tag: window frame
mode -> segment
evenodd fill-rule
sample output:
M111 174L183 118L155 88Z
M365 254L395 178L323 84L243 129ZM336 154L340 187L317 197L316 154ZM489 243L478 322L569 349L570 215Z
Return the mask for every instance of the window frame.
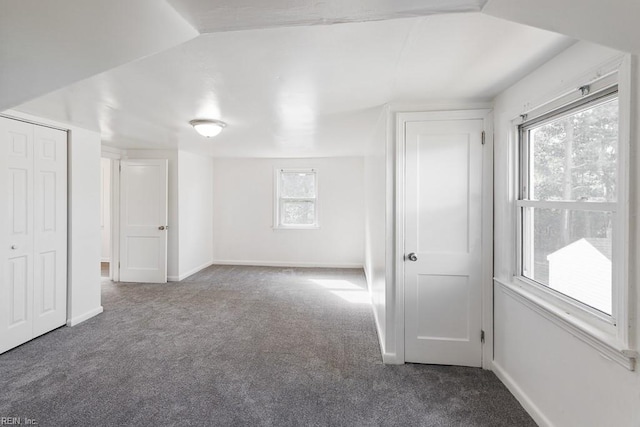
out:
M615 245L619 205L616 197L616 202L604 202L594 201L590 202L572 201L543 201L530 198L531 191L530 180L531 153L529 135L531 129L614 99L619 100L618 88L617 84L594 93L586 95L564 106L532 119L523 121L518 127L518 165L520 172L518 178L518 196L516 200L518 229L517 234L518 242L517 267L516 271L520 280L526 280L533 286L541 287L545 291L552 293L554 297L577 307L609 325L616 325L619 308L614 303L616 292L616 284L612 259L612 306L610 315L594 308L577 299L562 293L536 280L525 273L532 260L525 261L532 256L526 248L533 244L530 241L532 232L530 221L526 219L528 208L534 208L568 210L582 212L606 212L611 214L614 229L612 239L612 246ZM619 178L619 161L616 161L616 178Z
M630 241L628 233L629 227L629 155L631 102L628 64L607 73L601 74L586 85L566 92L512 120L512 140L514 144L513 156L512 179L514 242L515 256L513 268L513 284L507 290L539 313L597 349L603 354L630 370L634 370L637 353L633 341L634 331L631 315L633 302L630 297L632 286L628 279ZM612 240L612 296L612 312L611 316L526 277L522 274L523 246L523 208L531 203L522 197L523 166L520 126L547 121L550 117L564 114L580 105L608 95L617 92L619 111L619 130L618 145L616 202L539 202L541 206L568 209L579 206L597 210L608 210L613 207L612 218L614 225Z
M314 168L274 168L274 212L273 229L286 229L303 230L316 229L320 228L319 221L319 206L318 171ZM282 195L281 182L281 176L286 173L298 173L313 174L314 178L315 193L315 197L286 197ZM314 201L314 224L282 224L281 219L282 205L283 201Z

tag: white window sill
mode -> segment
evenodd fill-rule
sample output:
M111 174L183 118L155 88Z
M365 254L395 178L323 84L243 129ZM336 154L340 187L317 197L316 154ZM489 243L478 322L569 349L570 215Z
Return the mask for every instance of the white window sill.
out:
M596 349L602 356L619 364L629 370L634 371L639 352L623 347L615 336L585 321L574 316L527 289L526 285L520 284L515 280L510 283L494 278L494 283L499 285L502 291L507 295L515 299L564 330Z
M315 230L320 229L320 225L314 225L310 226L276 226L272 227L274 231L281 230Z

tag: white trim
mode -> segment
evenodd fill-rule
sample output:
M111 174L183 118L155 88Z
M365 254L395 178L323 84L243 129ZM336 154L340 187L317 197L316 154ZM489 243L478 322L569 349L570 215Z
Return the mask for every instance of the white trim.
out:
M614 288L612 304L619 309L617 313L618 328L617 333L618 340L631 348L637 348L638 343L635 342L637 322L632 320L635 310L635 303L634 292L637 292L637 284L630 281L629 270L631 266L630 254L634 247L633 241L630 236L630 232L633 228L630 219L631 208L630 204L631 192L633 191L631 177L631 165L634 160L631 155L632 126L633 126L632 112L635 108L632 102L632 94L636 93L636 85L630 76L637 75L634 69L636 65L632 60L630 55L625 55L619 69L618 93L619 115L618 166L617 198L620 211L616 215L619 222L616 226L617 234L614 235L613 256L625 267L615 269L613 282L623 284Z
M512 280L515 285L525 288L532 294L558 307L562 311L570 313L585 322L590 324L594 327L601 329L605 332L614 335L616 322L613 316L598 310L570 296L564 294L544 284L525 276L514 276Z
M595 83L604 78L609 77L619 69L624 61L624 55L616 54L610 59L599 65L574 78L570 81L562 80L560 85L552 88L548 91L525 103L514 118L514 123L521 124L520 114L527 114L531 119L545 112L543 111L550 111L557 108L558 104L567 103L569 98L566 97L576 93L576 89L583 85L587 84L591 85L596 84L596 88L601 83Z
M514 246L513 273L509 283L499 282L513 290L520 291L519 298L534 298L529 303L536 307L544 306L546 312L559 314L553 318L563 320L555 322L630 370L634 370L635 347L635 323L629 323L633 320L635 283L629 281L630 253L634 248L629 235L630 223L630 177L632 117L633 63L630 55L618 55L606 63L589 72L572 85L565 85L563 89L557 91L560 95L533 108L525 108L527 122L581 99L580 91L575 89L581 85L591 84L591 94L618 85L619 121L617 203L587 202L562 202L518 200L521 159L517 152L518 138L518 127L523 118L513 117L509 134L512 150L510 172L510 203L512 207L514 228L511 242ZM612 212L615 223L612 249L617 265L613 268L612 322L602 322L602 316L582 304L551 290L532 283L520 275L522 224L519 213L523 206L569 209L575 208L583 210ZM581 332L571 331L577 327Z
M252 260L223 260L217 259L212 261L212 265L232 265L253 266L276 267L289 267L294 268L298 267L309 268L332 268L355 269L363 269L363 264L347 263L339 263L341 264L327 263L299 262Z
M406 138L404 114L410 113L397 113L395 124L396 137L395 142L395 208L394 223L395 231L394 265L395 275L395 328L396 357L398 363L405 363L405 332L404 275L404 264L405 208L405 173L406 163L405 152Z
M0 116L8 119L15 120L66 132L66 157L67 155L65 170L67 183L65 203L66 205L66 229L65 240L67 260L65 267L65 276L66 310L67 326L72 326L81 322L102 312L102 306L82 316L77 316L73 319L68 319L72 310L73 290L72 271L71 266L74 261L71 256L72 244L71 237L73 230L73 224L71 216L72 182L71 175L73 171L73 167L70 160L71 152L71 146L70 142L73 132L72 126L65 124L60 128L61 124L55 121L10 109L1 112Z
M382 360L384 364L403 364L405 361L399 362L398 361L395 353L387 353L385 346L385 341L381 332L382 330L377 310L375 309L372 298L371 287L371 283L366 268L363 268L368 290L369 291L371 308L373 313L374 320L381 356Z
M523 407L536 423L539 427L552 427L554 426L548 418L547 418L533 401L520 387L514 380L504 369L500 364L493 360L492 366L492 370Z
M71 130L67 127L61 127L56 124L52 121L46 119L42 119L26 114L13 110L6 110L0 113L0 117L4 118L34 125L62 131L68 132Z
M178 276L167 276L167 281L172 282L179 282L185 279L214 264L213 260L208 262L202 265L192 269L189 271L185 273Z
M115 282L120 282L120 217L120 169L121 159L112 159L111 164L111 259L115 261L110 264L110 277Z
M589 211L616 212L619 204L610 202L591 202L569 201L541 201L535 200L523 199L521 200L516 200L516 205L519 207L529 207L545 209L559 209L576 210Z
M482 368L491 371L494 355L494 307L493 284L493 243L494 231L493 226L494 212L494 169L493 165L494 149L494 119L493 110L484 117L485 141L485 146L483 150L482 173L483 178L482 199L482 252L483 256L482 263L482 327L485 339L482 349Z
M110 263L110 258L106 258L105 257L101 258L101 263Z
M522 304L543 317L600 352L602 356L619 364L631 371L635 370L635 364L638 356L637 352L626 348L619 343L614 335L607 334L600 329L571 315L554 304L530 292L525 288L513 283L507 283L497 279L493 279L503 293Z
M274 170L274 196L273 209L274 213L273 220L273 230L312 230L320 228L319 213L319 178L317 169L313 167L305 168L288 168L276 167ZM281 173L312 173L314 177L315 189L315 197L299 198L281 197L280 183ZM280 205L282 200L287 200L314 201L314 224L280 224Z
M101 157L104 158L108 158L114 160L120 160L125 152L126 151L113 147L105 146L103 143L101 146Z
M534 108L523 111L527 117L525 121L530 121L562 107L566 105L580 100L583 96L578 88L587 84L590 88L590 93L596 93L616 85L619 80L618 70L623 61L623 57L618 57L597 73L602 73L590 78L586 78L578 83L573 87L565 88L564 92L550 100L537 105Z
M102 306L100 306L83 314L67 320L66 325L70 327L75 326L87 320L100 314L104 311Z
M493 99L484 101L482 100L469 102L451 101L442 101L426 103L422 102L415 103L399 102L392 102L385 104L391 114L418 112L437 112L463 110L490 110L493 106Z
M482 109L463 109L447 111L403 112L392 111L395 115L395 214L394 219L395 245L393 257L393 266L395 273L395 314L393 318L396 346L395 361L386 363L405 363L404 308L404 245L405 231L404 227L405 183L405 123L413 121L465 120L482 119L485 132L485 145L483 149L482 168L483 185L482 190L482 222L481 226L482 240L481 262L482 266L482 298L481 302L482 328L485 332L485 341L482 345L482 369L491 369L493 356L493 193L493 138L492 109Z

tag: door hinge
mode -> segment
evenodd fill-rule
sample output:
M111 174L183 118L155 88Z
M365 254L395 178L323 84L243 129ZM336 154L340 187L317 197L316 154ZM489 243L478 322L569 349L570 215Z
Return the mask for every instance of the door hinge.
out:
M485 145L485 141L486 135L485 131L482 131L481 138L482 145Z
M484 343L485 341L485 331L483 330L481 330L480 339L481 337L481 343Z

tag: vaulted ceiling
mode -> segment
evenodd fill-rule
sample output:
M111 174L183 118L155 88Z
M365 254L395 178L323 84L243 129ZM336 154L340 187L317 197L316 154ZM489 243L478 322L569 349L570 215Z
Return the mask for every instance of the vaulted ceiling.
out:
M58 0L55 8L37 0L4 0L0 7L0 108L13 107L17 110L101 131L105 144L125 148L177 148L219 156L280 157L362 155L383 103L434 104L461 101L486 101L575 41L567 37L478 13L483 7L499 17L514 13L503 0L433 0L372 1L252 0L137 0L135 8L127 0ZM211 141L196 135L187 123L193 118L224 119L229 125L222 134Z

